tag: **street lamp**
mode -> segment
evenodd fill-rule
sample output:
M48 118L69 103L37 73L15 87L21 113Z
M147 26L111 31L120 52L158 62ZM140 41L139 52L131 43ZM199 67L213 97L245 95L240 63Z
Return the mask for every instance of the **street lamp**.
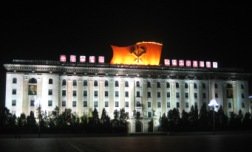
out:
M213 133L215 130L215 110L216 112L218 110L217 106L218 108L218 104L215 99L214 99L210 100L210 101L208 105L211 109L212 107L213 113Z

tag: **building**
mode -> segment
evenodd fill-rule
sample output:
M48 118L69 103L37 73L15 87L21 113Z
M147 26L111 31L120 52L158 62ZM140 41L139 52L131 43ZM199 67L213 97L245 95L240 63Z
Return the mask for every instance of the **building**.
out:
M75 55L71 55L68 62L66 55L60 55L60 61L13 60L13 62L8 64L4 64L6 71L6 96L5 105L10 111L18 116L22 113L28 114L41 106L42 110L50 113L57 105L63 112L66 108L70 108L75 113L80 116L87 115L96 108L101 115L103 107L112 119L114 111L123 108L129 115L129 132L148 132L148 123L153 120L154 132L158 128L160 116L165 113L174 108L178 108L181 113L183 110L190 111L191 106L196 106L201 107L203 103L209 103L210 99L215 99L219 105L223 107L225 113L228 115L232 112L238 113L241 109L243 113L252 111L251 109L248 97L248 79L250 75L239 70L232 69L218 68L218 62L187 60L165 59L164 64L160 64L160 56L162 48L162 44L153 42L141 42L134 45L125 47L120 47L112 46L114 54L110 64L104 62L104 57L86 56L79 56L79 62ZM136 130L136 113L141 117L137 124L140 130Z

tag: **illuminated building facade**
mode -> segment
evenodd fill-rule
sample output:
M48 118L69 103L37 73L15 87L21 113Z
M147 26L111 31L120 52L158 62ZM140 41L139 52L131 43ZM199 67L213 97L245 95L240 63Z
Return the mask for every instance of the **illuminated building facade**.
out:
M249 74L240 71L218 68L217 62L189 60L164 59L164 64L159 64L162 44L153 42L142 42L129 47L120 47L112 46L114 55L110 64L106 64L103 56L79 56L78 62L76 55L71 55L68 63L66 55L60 55L60 61L47 61L13 60L13 63L3 65L7 69L6 80L6 96L5 105L10 111L18 116L22 113L29 115L30 111L35 111L40 104L43 111L51 112L57 105L62 113L68 107L75 113L80 116L87 115L96 108L101 115L103 107L112 119L114 111L124 108L129 115L129 132L133 133L136 132L136 122L140 125L140 132L148 132L149 122L153 119L153 132L157 131L159 124L159 118L165 113L174 108L178 108L181 113L183 109L189 113L191 107L196 105L200 108L204 102L208 104L211 99L216 99L217 103L223 107L225 113L228 115L232 112L238 113L241 109L243 113L252 111L251 109L248 97L248 80ZM159 52L153 59L149 52ZM140 117L136 121L137 113ZM122 59L127 56L126 60Z

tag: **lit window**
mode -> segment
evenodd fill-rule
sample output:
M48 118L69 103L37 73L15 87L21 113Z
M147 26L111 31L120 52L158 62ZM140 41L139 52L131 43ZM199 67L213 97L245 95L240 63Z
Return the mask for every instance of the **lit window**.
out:
M16 84L17 82L17 78L13 78L12 81L13 84Z
M53 84L53 79L49 79L49 83L48 81L49 84Z

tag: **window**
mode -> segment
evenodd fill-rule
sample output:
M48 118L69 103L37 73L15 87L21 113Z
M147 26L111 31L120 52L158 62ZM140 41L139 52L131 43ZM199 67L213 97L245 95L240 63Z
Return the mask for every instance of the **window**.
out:
M76 107L76 101L73 101L72 103L72 107Z
M104 93L105 97L108 97L108 93L109 95L108 91L105 91Z
M117 91L115 91L115 97L119 97L119 92Z
M75 80L73 80L73 86L77 86L77 81Z
M127 107L129 107L129 102L127 100L125 103L125 107L129 108Z
M218 93L215 93L215 98L218 98Z
M157 92L157 98L160 98L161 96L161 92Z
M243 98L244 100L245 97L243 93L241 94L241 98Z
M140 91L135 92L137 93L136 97L140 97Z
M62 80L62 86L66 86L66 80L64 80L66 79Z
M228 108L232 108L232 105L230 101L228 104Z
M185 87L187 90L188 87L188 83L185 83Z
M185 98L188 98L188 93L186 91L185 95Z
M117 100L115 103L115 107L119 107L119 102Z
M214 85L216 89L218 88L218 84L214 83L216 84Z
M66 105L66 101L62 101L62 107L65 107Z
M52 89L49 89L48 91L48 95L53 95L53 93Z
M16 106L16 100L12 100L12 106Z
M128 81L125 81L125 87L129 87L129 85Z
M151 118L152 116L152 112L148 112L148 118Z
M96 79L94 82L94 86L97 87L98 85L98 81Z
M194 89L197 89L197 85L198 84L194 83Z
M198 94L196 93L194 93L194 98L197 99L198 98Z
M226 97L229 98L233 98L233 89L231 88L232 89L227 89L226 92Z
M30 106L33 107L34 107L34 100L30 100Z
M179 84L180 83L176 82L176 88L179 88Z
M136 83L136 87L140 87L140 82L138 80Z
M205 83L202 83L202 89L205 89L206 87Z
M52 100L48 100L48 107L51 107L52 105Z
M87 80L84 80L83 82L83 86L87 86L88 82L87 84Z
M189 104L190 103L186 102L186 108L189 108Z
M241 104L242 108L245 108L245 103L244 102L241 103L242 105Z
M12 95L16 95L16 89L12 89Z
M117 81L115 81L115 87L119 87L119 82Z
M241 85L241 89L244 89L244 85L242 83Z
M167 98L170 98L170 92L167 92Z
M108 101L105 101L105 107L109 107L109 105Z
M170 83L168 81L166 84L166 88L170 88Z
M151 102L148 102L148 108L151 108Z
M157 88L161 88L161 86L160 82L157 82Z
M87 101L83 101L83 107L87 107Z
M62 96L66 96L66 90L62 90Z
M138 100L136 103L136 107L141 107L141 104Z
M206 99L206 93L203 93L202 95L203 99Z
M86 97L87 97L87 90L84 90L83 92L83 96Z
M180 98L180 96L179 92L176 92L176 98Z
M167 102L167 108L170 108L170 102Z
M13 78L12 81L13 84L16 84L17 82L17 78Z
M49 84L53 84L53 79L49 79L49 83L48 81Z
M158 105L156 106L159 108L161 108L161 102L157 102Z
M108 87L108 81L106 79L105 83L105 87Z
M148 80L147 84L147 88L151 88L151 84Z
M94 101L94 107L97 108L98 106L98 101Z
M73 92L73 95L74 97L77 96L77 93L75 89Z
M127 91L125 91L125 97L129 97L129 92Z
M98 97L98 91L94 91L94 97Z
M176 104L177 109L178 108L180 107L180 103L178 101Z
M151 98L151 92L147 92L147 97L150 98Z

